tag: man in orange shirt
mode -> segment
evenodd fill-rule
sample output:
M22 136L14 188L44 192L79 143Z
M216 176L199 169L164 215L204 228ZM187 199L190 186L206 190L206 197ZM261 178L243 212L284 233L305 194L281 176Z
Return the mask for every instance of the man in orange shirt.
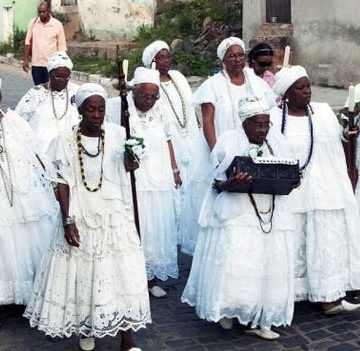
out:
M25 72L29 72L29 59L31 55L32 71L32 75L35 85L41 84L47 82L49 79L46 65L50 57L57 51L66 51L66 40L62 24L56 19L51 16L50 4L46 1L41 1L37 8L38 13L38 17L31 19L29 23L25 43L24 59L22 66Z

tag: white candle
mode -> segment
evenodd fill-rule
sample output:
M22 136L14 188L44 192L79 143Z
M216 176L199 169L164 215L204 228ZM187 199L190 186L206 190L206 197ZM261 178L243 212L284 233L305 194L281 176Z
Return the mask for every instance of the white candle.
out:
M355 87L352 85L349 86L348 101L349 99L348 106L348 111L350 112L354 112L355 104Z
M126 59L124 59L123 62L122 66L123 68L123 72L125 76L125 82L127 82L128 72L129 61Z
M154 60L151 64L151 69L155 70L156 68L156 63Z
M284 52L283 67L287 67L289 66L290 50L290 46L286 46Z

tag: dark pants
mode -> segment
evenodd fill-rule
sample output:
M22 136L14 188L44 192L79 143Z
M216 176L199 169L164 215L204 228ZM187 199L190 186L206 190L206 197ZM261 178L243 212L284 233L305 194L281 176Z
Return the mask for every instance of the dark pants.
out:
M49 80L48 72L46 67L38 66L32 66L32 75L35 86L36 85L42 84L48 82Z

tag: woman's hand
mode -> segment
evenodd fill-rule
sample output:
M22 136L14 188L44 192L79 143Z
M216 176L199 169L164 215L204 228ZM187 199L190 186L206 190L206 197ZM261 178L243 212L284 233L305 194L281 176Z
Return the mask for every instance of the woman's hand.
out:
M248 184L253 180L252 176L248 173L247 172L243 172L234 167L234 168L230 176L226 181L222 181L217 184L217 189L220 191L230 191L234 189L236 189L239 184Z
M138 168L139 168L139 162L133 157L126 157L125 156L124 161L125 168L127 172L135 170Z
M75 223L70 223L72 224L69 224L64 227L65 233L65 237L69 245L77 247L79 247L81 242L79 233Z

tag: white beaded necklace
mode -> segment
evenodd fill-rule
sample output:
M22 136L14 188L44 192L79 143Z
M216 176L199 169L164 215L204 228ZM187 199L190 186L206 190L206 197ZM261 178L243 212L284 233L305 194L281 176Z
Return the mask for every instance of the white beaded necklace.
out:
M49 81L48 84L48 90L50 93L53 114L56 120L58 121L65 117L66 116L68 109L69 105L68 86L66 86L65 91L65 95L66 103L64 112L59 116L58 115L55 106L54 98L54 94L52 90Z
M171 77L170 76L170 81L172 83L180 98L182 107L182 121L181 119L177 112L169 95L165 88L166 84L162 82L160 82L160 86L162 91L163 91L176 119L181 128L185 129L187 126L187 120L186 107L185 100L175 80Z

